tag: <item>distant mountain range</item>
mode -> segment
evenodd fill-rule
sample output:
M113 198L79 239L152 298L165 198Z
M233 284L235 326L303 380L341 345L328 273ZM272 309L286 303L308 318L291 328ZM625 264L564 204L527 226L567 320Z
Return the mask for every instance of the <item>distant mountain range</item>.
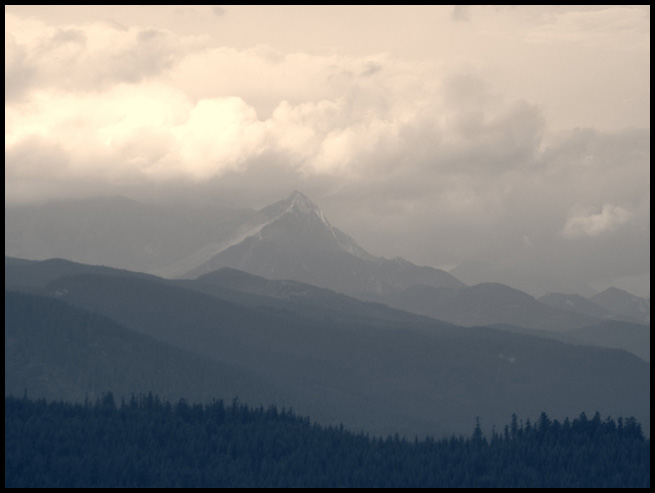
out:
M576 278L565 278L550 276L542 271L537 273L530 264L504 266L482 261L464 261L448 271L453 275L468 285L473 285L491 282L506 284L537 297L553 292L575 293L587 298L599 292L586 283Z
M640 321L640 322L650 324L650 300L633 296L632 294L617 288L611 287L606 290L591 297L591 301L614 313Z
M597 318L542 303L525 293L502 284L494 283L484 283L473 286L456 289L435 288L421 285L412 286L406 290L378 297L379 301L400 309L433 317L459 325L468 326L500 324L508 324L533 329L542 329L558 331L586 326L598 322Z
M549 310L524 293L505 286L481 285L453 291L442 288L414 287L395 296L397 303L387 305L398 307L404 303L407 312L420 313L432 304L441 290L445 299L457 298L468 301L459 313L455 308L449 312L453 317L462 320L468 317L468 321L475 317L486 321L476 325L490 325L508 330L560 340L564 342L622 349L637 355L646 361L650 361L650 327L598 307L599 311L589 310L601 316L593 316L588 313L576 318L567 310ZM199 283L188 284L193 289L207 290L208 283L212 288L209 293L221 288L223 297L232 290L248 293L256 297L258 304L265 302L261 296L284 300L289 303L306 307L305 313L335 318L339 314L343 314L343 321L352 321L354 317L352 307L357 305L357 312L377 317L384 312L384 319L398 321L407 316L406 312L390 309L379 303L362 303L354 299L331 291L295 281L266 279L229 268L223 268L198 278ZM522 315L510 312L513 305L515 310L535 308L525 319L526 324L519 328L515 323L509 325L489 320L510 319L514 321ZM484 293L485 288L491 288L494 293L481 304L474 303L475 292ZM507 295L504 301L495 294L503 292ZM524 301L524 306L519 303L511 305L513 300ZM566 330L563 326L567 321L572 326ZM580 297L593 307L598 305ZM555 298L559 297L558 293L553 293ZM362 310L367 306L371 310Z
M231 269L222 269L193 280L169 280L150 275L56 260L37 262L5 257L5 391L80 399L84 394L95 395L113 385L121 392L156 390L172 400L187 388L189 396L231 399L234 394L253 403L288 405L324 424L334 424L378 434L435 435L470 432L477 415L487 427L504 424L511 413L537 417L542 410L553 418L578 415L581 411L616 416L634 415L649 433L650 364L625 351L587 346L583 336L576 334L581 345L566 344L540 335L567 333L535 330L520 334L517 328L460 327L295 281L270 280ZM637 324L625 324L622 330L632 336L640 333L631 331ZM616 340L622 335L610 328Z
M14 257L40 259L59 257L80 262L147 272L171 278L183 277L192 278L224 266L236 268L269 278L294 279L346 293L382 293L405 288L418 283L441 287L462 287L463 283L444 271L428 267L420 267L400 259L389 260L375 257L357 245L354 240L330 224L318 207L300 192L294 192L288 198L257 211L239 211L216 209L214 217L205 213L198 217L187 210L174 212L144 205L121 197L62 203L39 207L17 207L5 209L5 254Z
M332 226L320 209L303 194L296 191L288 197L258 211L229 209L224 206L201 209L178 208L174 210L148 206L120 197L57 203L39 207L10 207L5 209L5 255L34 259L61 257L74 261L146 272L169 278L195 278L224 267L232 268L270 279L294 280L465 326L498 324L549 330L566 330L583 327L607 320L650 324L650 301L613 288L591 298L559 293L551 293L538 299L506 285L488 282L467 286L451 274L472 275L486 266L460 266L449 273L435 268L415 265L401 258L389 259L376 257L365 251L349 236Z
M588 299L574 294L550 293L537 299L547 305L604 320L615 320L633 323L650 324L650 303L648 299L640 298L617 288L610 288L595 295Z

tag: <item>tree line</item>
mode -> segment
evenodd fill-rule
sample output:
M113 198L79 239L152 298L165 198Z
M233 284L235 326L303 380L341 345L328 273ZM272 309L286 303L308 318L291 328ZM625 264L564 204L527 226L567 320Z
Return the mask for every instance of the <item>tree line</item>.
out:
M235 400L228 404L220 400L207 404L191 404L182 399L173 404L150 394L137 396L117 404L111 392L94 402L76 403L5 397L5 487L650 487L650 440L645 438L638 422L632 418L602 419L598 413L589 419L584 413L572 420L552 420L544 413L533 423L513 415L504 430L485 436L477 420L470 437L457 436L408 440L399 436L375 437L349 431L340 426L319 426L305 417L296 416L291 409L252 407Z

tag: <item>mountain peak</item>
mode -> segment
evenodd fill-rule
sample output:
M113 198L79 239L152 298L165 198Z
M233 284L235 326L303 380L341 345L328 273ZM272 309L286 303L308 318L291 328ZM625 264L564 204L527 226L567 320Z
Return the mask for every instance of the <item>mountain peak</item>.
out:
M313 203L304 194L297 190L294 190L289 196L287 200L292 201L296 201L296 200L300 201L304 201L309 203L313 205Z
M305 195L298 191L294 191L288 198L277 203L272 206L274 212L273 215L279 217L283 216L289 213L300 215L299 216L314 217L319 220L322 225L329 230L332 231L332 227L327 219L323 214L319 207L315 204Z
M332 226L318 206L302 193L296 190L287 197L260 210L259 217L265 219L247 232L249 236L256 234L259 238L273 234L279 235L276 241L306 245L311 243L315 249L323 251L328 250L346 252L366 260L375 260L376 258L358 246L354 240ZM239 240L243 239L247 236L241 236ZM230 246L236 244L232 242Z
M641 298L621 289L615 287L611 287L591 297L590 300L608 310L617 314L629 316L643 323L650 324L650 299Z
M323 218L323 215L318 206L312 202L312 201L299 191L295 191L288 197L287 202L290 204L289 209L294 209L300 212L305 213L315 213Z
M598 295L602 294L616 296L621 296L626 297L631 296L631 297L635 296L626 291L616 287L612 286L611 286L606 289L600 293L596 294Z

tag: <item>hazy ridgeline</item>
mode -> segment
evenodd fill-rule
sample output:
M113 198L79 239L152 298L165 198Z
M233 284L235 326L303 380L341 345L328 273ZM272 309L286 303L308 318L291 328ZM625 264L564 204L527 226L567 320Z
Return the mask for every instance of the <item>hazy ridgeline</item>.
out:
M94 398L109 390L119 397L151 390L172 401L182 397L198 402L235 396L252 405L290 406L324 425L342 423L350 429L381 435L397 433L408 436L467 433L477 415L485 428L500 427L512 413L535 418L542 411L559 420L584 412L615 416L635 415L649 434L650 364L624 351L563 343L555 340L486 327L463 328L329 292L308 290L304 296L265 296L218 286L207 281L172 281L120 272L112 274L79 274L55 279L39 290L42 294L5 293L5 391L20 396L27 387L30 396L82 400L87 394Z

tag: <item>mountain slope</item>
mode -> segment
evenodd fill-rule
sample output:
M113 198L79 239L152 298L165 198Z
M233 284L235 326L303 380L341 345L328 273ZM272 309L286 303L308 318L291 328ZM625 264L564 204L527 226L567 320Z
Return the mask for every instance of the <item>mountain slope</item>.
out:
M502 266L480 261L466 261L449 270L450 273L468 285L475 285L483 283L500 283L508 285L525 292L535 297L539 297L551 292L574 292L584 296L592 296L598 292L587 284L574 277L555 277L541 271L537 272L534 266L525 262Z
M184 277L194 278L223 267L230 267L271 279L290 279L304 282L352 295L371 293L380 294L404 289L415 284L454 288L462 287L463 283L444 271L428 267L420 267L400 259L389 260L372 256L356 244L354 240L331 225L317 206L299 192L294 192L287 198L261 210L258 215L263 220L248 231L249 237L237 236L232 244L198 267L190 270Z
M582 296L574 294L559 293L553 292L537 298L540 302L556 308L566 309L572 311L601 319L611 319L615 314L597 304Z
M179 285L246 305L265 306L291 311L308 320L316 320L323 324L326 320L334 323L374 325L381 328L408 325L428 331L432 331L436 323L433 319L392 308L380 303L368 302L344 295L331 290L296 281L267 279L230 268L223 268L190 281L174 281ZM448 324L438 322L444 326Z
M512 325L496 325L492 327L516 333L541 337L561 341L569 344L594 346L624 350L629 352L650 363L650 327L645 325L614 320L607 320L589 326L560 331L540 329L527 329Z
M576 294L552 293L548 294L538 298L538 301L547 305L558 308L597 318L601 320L616 320L631 323L644 323L632 317L613 312L588 299Z
M484 328L461 328L410 316L399 321L380 325L372 317L368 322L305 316L288 305L251 306L182 288L169 281L91 274L58 279L47 285L47 292L75 305L108 316L131 329L192 352L208 356L226 366L246 370L270 383L270 392L293 403L294 409L325 424L339 424L373 433L436 434L468 431L477 416L482 416L487 426L501 423L513 412L536 417L543 409L552 417L562 417L583 411L615 415L634 415L649 429L650 365L624 351L572 346L555 341ZM444 422L455 427L446 430Z
M574 295L552 295L556 301L569 300L585 308L581 314L609 315L611 319L591 319L556 310L536 311L530 309L535 300L525 294L502 285L487 284L476 288L463 288L459 295L469 301L454 303L456 296L450 289L415 286L403 292L376 298L390 305L362 301L327 289L296 281L267 279L230 268L223 268L202 276L196 280L165 280L155 276L98 266L91 266L58 259L35 261L5 257L5 288L37 290L56 278L86 273L141 277L194 290L245 306L266 307L298 313L308 320L330 320L336 322L373 324L380 326L411 323L414 327L423 326L427 331L433 322L411 313L462 321L462 317L476 318L479 325L492 325L516 328L523 322L536 335L577 344L586 344L625 349L649 362L649 328L642 326L634 328L634 323L621 322L619 317L587 300ZM467 291L483 291L487 291L486 304L468 297ZM516 308L523 303L528 304L520 310ZM458 303L463 313L458 314Z
M566 334L574 337L581 343L605 347L620 348L632 352L646 361L650 363L650 327L639 324L610 320L592 326L575 329L566 332Z
M231 399L238 395L252 403L268 402L268 384L244 371L185 351L126 328L108 318L65 303L55 298L15 292L5 291L5 395L22 395L26 391L31 398L82 401L87 398L93 401L109 390L118 398L128 398L133 394L152 392L162 399L174 401L182 397L207 402L217 398Z
M124 275L157 279L154 276L137 272L96 265L89 265L58 258L49 259L40 261L22 259L5 256L5 289L13 289L18 290L28 288L42 288L48 283L58 278L72 275L94 273L108 275Z
M391 293L377 298L377 300L399 309L429 316L455 324L466 326L504 324L533 329L564 330L591 325L598 322L597 318L542 304L526 293L498 283L483 283L474 286L460 288L455 290L418 285L396 293Z
M614 287L610 287L604 291L591 297L590 300L604 308L614 313L627 316L637 320L642 323L650 324L650 300L635 296L623 290Z
M265 303L266 297L285 302L287 307L309 317L329 317L333 320L369 322L373 319L376 324L406 323L409 319L413 324L429 326L429 322L417 317L412 319L407 312L393 309L378 303L367 303L324 289L294 281L269 280L232 269L224 268L203 276L185 286L212 294L217 287L221 296L228 296L235 291L255 296L258 304ZM592 325L576 327L591 319L577 316L571 317L569 313L556 310L544 310L550 316L541 316L538 325L545 325L548 329L531 328L520 332L577 344L582 344L627 350L648 362L650 358L650 328L641 324L611 319L596 322ZM527 295L502 285L489 284L486 288L499 293L505 292L504 303L501 296L494 296L495 303L481 309L481 313L473 315L485 319L500 318L512 318L518 322L516 313L509 313L511 303L527 302L526 310L530 310L535 301ZM418 287L408 289L413 295L405 300L405 309L412 313L420 312L422 308L434 306L440 291L446 299L451 299L452 293L449 289ZM537 312L530 311L528 321L539 319ZM597 307L594 303L582 297L581 306L591 305ZM614 315L599 307L597 313ZM493 324L501 328L507 328L507 324ZM512 324L511 330L517 331L516 324ZM565 329L568 324L578 328ZM472 288L463 288L464 292Z

